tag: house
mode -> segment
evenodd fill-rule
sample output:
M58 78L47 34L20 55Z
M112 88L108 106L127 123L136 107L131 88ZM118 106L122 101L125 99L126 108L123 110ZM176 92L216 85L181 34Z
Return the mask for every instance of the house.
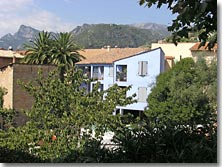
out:
M197 43L192 43L180 42L176 45L173 43L168 43L160 42L158 43L152 43L151 45L151 49L153 49L161 47L161 48L165 54L166 57L174 57L174 59L175 63L179 61L184 58L191 57L192 57L192 54L190 48Z
M192 51L192 56L194 60L194 61L198 61L196 60L201 57L205 59L207 63L209 63L212 61L210 60L217 59L217 42L211 50L208 49L208 42L206 42L204 46L198 47L200 46L200 42L199 42L195 44L190 48L191 53Z
M94 81L84 87L89 91L91 91L95 83L100 82L100 90L105 90L112 86L112 85L116 84L120 87L126 87L131 85L133 87L128 91L126 96L130 96L135 93L137 94L136 98L138 102L136 103L125 106L117 106L114 114L118 113L122 114L127 113L137 114L142 113L137 111L143 111L147 104L146 100L150 92L152 87L155 82L158 75L165 70L165 60L164 53L161 48L157 48L152 50L148 50L143 48L108 48L107 50L103 49L95 55L95 51L86 49L85 52L80 53L86 58L75 64L80 68L83 69L84 75L94 79ZM89 53L92 51L92 54Z

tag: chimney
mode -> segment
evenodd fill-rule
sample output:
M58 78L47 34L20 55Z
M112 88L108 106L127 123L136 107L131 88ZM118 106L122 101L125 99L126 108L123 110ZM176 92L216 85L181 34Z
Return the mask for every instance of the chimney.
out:
M109 52L111 48L108 44L107 49L108 53Z
M13 47L11 46L9 46L8 49L9 50L13 52L13 56L12 61L13 65L16 61L15 51L14 53L13 51Z
M14 53L13 54L13 59L12 63L14 64L16 61L16 57Z

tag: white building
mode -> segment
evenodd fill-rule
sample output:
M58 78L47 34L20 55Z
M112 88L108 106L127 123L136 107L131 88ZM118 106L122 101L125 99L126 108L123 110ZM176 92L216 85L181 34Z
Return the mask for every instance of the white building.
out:
M143 111L146 106L147 108L147 103L146 99L151 91L151 88L155 82L158 75L165 70L165 61L164 52L160 48L149 50L142 48L113 48L108 50L104 49L93 49L85 50L85 52L79 53L87 58L75 64L84 70L84 74L96 80L87 86L88 91L92 90L94 84L98 81L101 83L100 88L101 90L105 90L112 86L113 84L117 84L121 87L132 86L132 88L128 91L126 96L130 96L136 93L136 98L138 102L130 105L124 106L116 106L116 112L120 112L122 114L129 112L134 114L139 112L137 111ZM97 55L95 50L98 50Z

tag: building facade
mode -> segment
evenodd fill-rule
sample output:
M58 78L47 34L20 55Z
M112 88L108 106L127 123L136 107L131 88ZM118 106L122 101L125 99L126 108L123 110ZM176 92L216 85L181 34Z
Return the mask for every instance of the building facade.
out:
M76 64L79 68L83 69L84 75L95 80L89 84L91 85L84 85L88 91L92 90L94 85L99 81L100 83L100 90L106 90L113 85L116 84L120 87L124 87L131 86L131 89L127 92L126 96L128 97L136 93L136 98L137 102L126 106L117 106L115 112L118 112L122 114L129 112L134 113L137 111L143 111L147 106L147 102L146 100L151 91L152 86L155 84L156 78L160 73L165 71L165 58L164 53L161 48L159 48L152 50L147 50L140 48L126 48L122 49L118 48L113 48L101 54L97 55L89 56L84 59Z
M175 63L179 61L184 58L191 57L192 57L192 53L190 49L192 46L196 44L197 43L191 43L193 42L188 43L184 42L180 42L176 45L173 43L167 43L161 42L163 43L159 42L161 43L152 43L151 45L151 49L153 49L161 47L161 48L165 54L166 57L174 57L174 59Z
M75 64L79 67L83 69L84 74L94 80L90 84L82 85L89 91L91 91L96 83L100 81L100 90L106 90L115 84L123 88L131 85L131 89L127 92L126 96L130 96L136 94L137 103L125 106L116 106L116 112L123 114L129 112L135 113L135 111L143 111L147 106L147 102L146 100L151 91L152 86L155 84L156 78L160 73L166 70L166 61L168 60L164 55L164 53L160 47L152 50L148 50L143 48L111 48L107 49L87 49L79 52L86 58ZM7 93L4 97L4 108L13 108L16 110L30 109L33 104L33 98L18 84L18 80L25 82L33 81L38 75L38 71L41 69L46 74L56 66L42 65L31 65L15 63L11 63L0 68L0 87L3 87L7 89Z
M191 54L192 52L192 56L195 62L196 61L197 61L198 58L203 58L205 59L207 63L209 63L213 60L217 60L217 42L211 50L208 49L208 42L205 43L205 45L200 47L200 42L199 42L197 43L190 48Z
M16 51L16 52L9 50L0 50L0 68L7 65L11 63L16 63L20 62L20 61L24 56L25 55L21 54L21 52Z

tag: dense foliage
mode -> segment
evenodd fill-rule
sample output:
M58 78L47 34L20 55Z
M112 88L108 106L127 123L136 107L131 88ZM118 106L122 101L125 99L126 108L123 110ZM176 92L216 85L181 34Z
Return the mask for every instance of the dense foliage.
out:
M157 78L156 84L153 88L151 93L148 98L148 104L149 108L145 111L146 119L132 121L129 128L123 127L115 131L114 141L120 145L116 151L113 158L115 162L160 162L172 162L176 163L180 162L195 163L217 163L217 102L217 66L215 61L207 65L203 59L196 63L190 58L180 60L174 67L168 71L159 75Z
M215 0L200 0L196 1L190 0L178 0L180 1L174 0L140 0L139 3L140 5L144 5L150 8L151 6L156 5L158 9L164 5L167 5L168 9L172 11L173 14L176 14L176 19L174 20L173 21L172 25L168 27L169 31L173 32L174 37L173 40L175 43L183 37L187 37L188 38L190 32L200 32L199 36L199 40L204 44L208 39L210 42L208 46L210 47L208 48L212 48L214 44L217 40L217 34L216 36L217 28L217 1Z
M6 94L6 90L5 89L0 87L0 108L4 107L3 106L3 102L4 102L3 96Z
M116 85L105 91L98 91L99 85L98 83L91 92L87 93L85 89L79 86L84 82L89 82L87 79L82 77L83 76L81 71L74 68L67 73L62 83L58 75L58 70L51 73L48 78L44 78L41 73L36 80L27 84L20 83L34 98L35 102L31 110L25 112L30 120L23 126L16 128L12 126L6 130L0 131L1 139L1 154L5 153L1 161L8 162L13 162L10 156L21 156L20 158L15 158L16 162L71 162L83 162L87 161L88 157L84 158L85 151L89 151L84 147L89 147L89 143L95 143L95 146L100 145L102 150L101 138L104 132L109 131L111 124L121 125L121 120L119 116L114 116L112 113L116 105L126 105L134 102L133 97L125 98L125 93L130 87L124 89L120 88ZM19 155L10 155L13 153L28 154L31 155L26 157ZM95 148L92 144L93 149L101 150L99 148ZM98 158L93 161L100 161Z
M197 42L199 42L199 37L198 39L199 32L192 32L194 33L190 33L189 32L188 37L182 37L178 39L178 42L194 42L192 43ZM163 40L167 41L165 42L173 43L175 39L173 38L175 38L174 35L170 35L172 36L169 36Z
M157 81L156 87L153 88L151 93L148 98L149 109L147 112L149 118L155 118L161 123L173 123L176 125L194 125L201 124L206 126L215 120L211 120L216 111L216 94L217 72L216 64L212 63L211 65L207 66L204 60L199 60L196 64L192 58L187 58L182 60L176 64L173 68L165 73L158 76Z
M80 86L82 82L91 82L82 77L82 72L75 69L68 72L63 83L59 78L58 71L51 73L49 77L45 78L40 74L36 80L28 84L22 84L25 89L35 98L35 103L32 109L26 112L30 119L25 125L15 128L12 123L0 132L1 139L0 144L1 162L90 162L129 163L133 162L152 163L172 162L205 163L217 163L217 137L216 114L217 109L216 100L216 69L217 67L215 62L208 65L203 61L194 63L192 59L187 58L180 61L173 68L159 76L148 99L149 105L149 109L143 113L146 114L141 118L128 115L123 116L117 115L111 115L116 105L125 105L134 102L133 97L125 98L125 93L130 87L125 89L121 89L116 85L105 91L98 91L99 84L90 92L87 94L85 89ZM109 130L114 133L113 139L111 145L104 145L102 135ZM12 122L13 118L13 112L7 111L5 115L7 115L8 122ZM202 128L197 128L197 124L203 125Z

